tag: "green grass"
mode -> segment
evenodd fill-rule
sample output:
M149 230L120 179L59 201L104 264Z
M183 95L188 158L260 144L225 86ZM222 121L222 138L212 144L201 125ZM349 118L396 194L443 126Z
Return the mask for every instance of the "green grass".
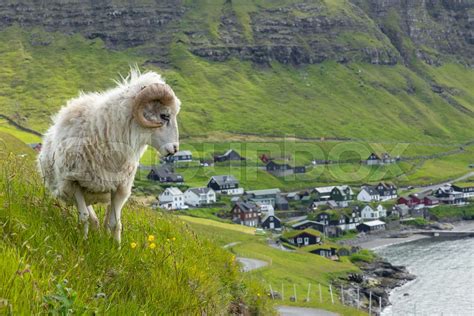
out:
M297 68L274 63L270 68L253 67L252 63L232 60L223 63L211 62L192 55L184 44L173 44L171 51L172 68L163 70L147 67L162 72L183 102L180 118L180 128L182 137L249 134L264 136L332 137L344 137L374 141L388 140L441 143L446 144L474 139L474 132L467 127L473 124L472 115L465 115L432 91L430 84L413 71L401 65L385 66L356 63L340 64L331 61ZM138 50L108 51L100 40L87 40L78 35L70 36L54 33L46 33L40 29L24 30L17 27L11 27L0 31L0 59L3 69L0 79L2 113L9 115L22 124L44 132L50 122L49 117L70 98L76 96L79 90L94 91L113 86L112 79L117 79L119 73L126 74L130 64L143 64L147 56L138 55ZM472 70L456 64L448 64L439 68L427 68L426 72L444 84L458 89L455 99L467 107L472 103ZM215 33L218 9L215 5L216 10L209 10L207 23L210 33ZM49 39L51 43L45 46L32 46L30 40L31 34ZM250 3L248 8L236 8L242 20L254 8ZM202 19L201 11L191 13Z
M28 132L24 131L21 130L10 124L5 120L0 119L0 132L2 132L10 134L14 136L23 142L27 144L33 143L37 143L41 142L41 138L38 136Z
M437 207L430 210L430 214L438 220L474 220L474 205L471 201L471 204L464 206L457 206L441 205Z
M350 258L350 261L355 263L358 262L372 262L376 257L376 255L371 251L367 249L363 249L358 252L350 255L349 260Z
M218 216L218 214L228 214L230 210L226 204L221 205L223 206L218 207L214 206L210 207L198 208L191 208L187 210L180 211L181 214L194 217L209 219L226 223L231 223L231 219L225 219Z
M47 195L35 171L31 156L17 156L31 150L12 136L0 135L7 147L0 152L0 253L0 314L50 314L54 315L79 314L110 314L114 315L161 314L226 314L231 306L243 302L248 306L251 313L272 314L271 305L263 294L263 289L255 281L240 273L232 255L208 239L199 237L189 225L178 218L166 214L145 209L132 201L124 208L124 229L121 250L104 231L91 232L88 240L83 240L75 210L60 203ZM104 213L103 208L98 208L100 215ZM154 235L154 240L150 242L150 235ZM132 243L138 244L134 249ZM153 250L152 243L157 246Z
M0 158L6 159L8 155L12 155L21 156L26 155L30 159L36 156L35 151L28 146L17 138L9 133L4 132L0 129Z

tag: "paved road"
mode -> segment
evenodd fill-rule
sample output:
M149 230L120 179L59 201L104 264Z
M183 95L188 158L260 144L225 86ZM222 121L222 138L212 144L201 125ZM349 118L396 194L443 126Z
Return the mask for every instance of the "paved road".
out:
M281 316L338 316L339 314L319 309L313 308L294 307L292 306L279 306L278 305L277 310Z
M238 257L236 258L239 263L241 263L243 272L248 272L259 268L264 267L268 265L268 262L256 259L240 257Z
M248 272L268 265L268 262L261 260L249 258L241 257L236 257L237 261L242 265L242 271L244 272ZM239 244L241 243L239 242L233 242L223 246L224 249L227 249Z
M431 190L436 190L440 187L446 184L451 183L462 181L468 178L473 177L474 177L474 172L470 172L456 179L450 180L452 181L448 181L441 183L432 185L424 187L415 187L415 188L420 190L419 193L422 193Z
M227 244L222 247L225 249L230 248L236 245L240 244L240 242L234 242Z

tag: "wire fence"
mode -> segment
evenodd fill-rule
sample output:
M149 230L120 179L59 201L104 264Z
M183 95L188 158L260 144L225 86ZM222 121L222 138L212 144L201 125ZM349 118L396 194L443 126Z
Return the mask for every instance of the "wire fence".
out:
M269 297L274 300L308 303L314 302L318 305L333 305L338 303L358 309L367 311L369 315L380 315L383 310L383 298L375 294L371 291L367 292L358 287L351 287L345 288L344 285L338 285L331 283L310 283L302 288L301 284L283 282L279 284L265 282Z

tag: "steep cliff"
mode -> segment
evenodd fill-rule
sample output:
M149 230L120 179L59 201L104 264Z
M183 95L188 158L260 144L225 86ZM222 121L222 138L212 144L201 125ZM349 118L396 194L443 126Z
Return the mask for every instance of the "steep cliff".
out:
M142 46L144 52L156 56L162 61L168 60L169 48L173 40L184 41L195 55L222 62L235 57L261 64L277 61L286 64L306 64L319 63L327 59L343 63L353 61L392 65L411 58L411 53L430 64L440 64L442 55L452 56L472 65L474 37L474 2L469 0L433 0L419 1L397 0L380 1L376 0L290 1L228 0L216 1L183 1L179 0L133 1L110 0L106 1L55 0L46 2L29 0L0 2L0 28L16 24L25 27L43 26L46 30L68 33L80 33L87 38L100 38L111 48L117 49Z

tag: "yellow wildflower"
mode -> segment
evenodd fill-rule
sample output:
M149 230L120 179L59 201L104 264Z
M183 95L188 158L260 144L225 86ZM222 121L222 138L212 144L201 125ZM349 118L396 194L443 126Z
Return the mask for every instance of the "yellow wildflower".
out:
M168 237L166 241L169 242L170 240Z
M155 236L153 235L149 235L148 237L148 241L151 242L153 242L155 240Z
M174 237L172 237L172 241L175 241L177 239Z
M133 242L131 242L130 245L131 248L134 249L137 247L137 243Z
M156 248L156 244L155 243L151 243L150 245L149 243L149 248L151 249L155 249Z

